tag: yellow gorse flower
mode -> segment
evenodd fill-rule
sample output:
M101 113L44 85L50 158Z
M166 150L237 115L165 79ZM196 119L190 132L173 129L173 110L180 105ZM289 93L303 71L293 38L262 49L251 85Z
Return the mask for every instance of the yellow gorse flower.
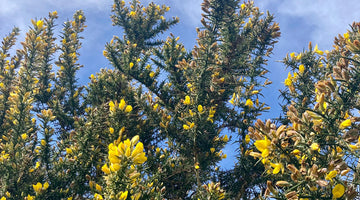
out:
M190 116L194 116L194 113L190 108L189 111Z
M135 11L131 11L129 14L129 16L131 16L132 17L136 15L136 12Z
M121 161L124 160L131 161L133 164L138 165L143 164L147 159L147 158L144 151L143 143L139 142L138 143L139 137L140 136L135 136L130 140L128 139L122 142L118 145L116 146L115 144L111 143L109 146L108 156L110 163L110 169L106 164L102 166L102 171L107 174L109 174L111 170L112 171L116 171L115 172L119 170L121 166Z
M194 122L190 123L191 122L186 122L188 123L183 125L184 130L188 130L194 127L195 123L194 125Z
M275 174L277 174L281 171L279 170L283 170L284 169L282 164L280 163L270 163L271 167L273 167L274 168L272 173Z
M295 82L297 78L298 74L295 72L293 76L290 72L289 72L287 77L284 82L285 87L286 86L290 86L288 87L292 86L293 82Z
M269 154L270 153L271 141L265 136L264 140L258 140L254 142L255 147L259 150L262 154L261 154L263 158L266 158Z
M109 174L111 173L110 168L106 165L108 164L104 164L101 169L104 173Z
M10 155L5 153L5 151L2 151L0 155L0 162L1 162L8 159L10 156Z
M196 163L194 167L196 168L194 169L199 169L200 168L198 163Z
M203 106L202 105L198 105L198 112L201 112L199 113L203 112Z
M94 195L94 199L99 200L103 200L103 198L100 194L96 193Z
M337 199L335 198L339 198L342 197L345 192L345 188L342 184L339 184L335 185L335 186L332 191L333 197L333 198Z
M299 66L299 73L302 74L304 73L305 69L304 65L302 64L300 65Z
M40 29L43 27L44 23L42 20L38 20L36 23L37 28Z
M113 101L110 101L109 104L109 109L111 112L115 111L115 105Z
M349 147L354 150L358 150L360 148L359 145L355 145L349 144Z
M26 133L25 133L21 135L21 138L24 140L26 140L28 137Z
M72 149L70 148L66 148L66 153L68 154L72 154Z
M128 195L128 191L124 191L126 192L121 192L121 194L119 198L119 200L125 200L126 199Z
M119 109L123 110L125 107L126 103L124 99L121 99L119 105Z
M35 198L35 196L32 196L28 195L27 198L27 200L34 200Z
M155 72L151 71L149 74L150 78L153 78L155 76Z
M347 119L342 122L341 123L339 127L340 129L344 129L350 126L351 126L351 120L349 119Z
M157 102L153 107L153 111L157 111L159 104Z
M245 137L245 142L247 145L250 141L250 136L247 134Z
M311 150L315 151L319 151L319 144L317 143L313 143L313 145L312 143L310 147L311 149Z
M333 178L337 176L337 172L338 171L335 170L331 171L326 175L325 179L328 180L332 181Z
M118 108L123 111L129 113L127 112L131 112L133 109L131 105L127 105L124 99L121 99L119 105L118 103ZM109 108L110 112L113 112L111 113L115 112L116 108L117 102L113 103L115 102L111 101L109 103Z
M96 184L95 188L97 188L95 189L101 192L102 191L102 187L100 185Z
M131 105L127 105L125 109L125 113L126 111L127 113L132 111L132 109L133 109Z
M298 155L302 152L300 150L296 149L292 151L292 154L297 155Z
M227 135L225 135L222 140L226 143L227 141L228 143L229 139Z
M323 55L323 51L322 51L318 49L318 46L317 43L314 49L314 52L320 55Z
M45 184L43 185L39 182L35 185L33 185L33 188L36 193L40 193L41 191L45 190L49 187L49 183L47 182L43 183Z
M254 103L253 102L251 99L247 99L245 105L246 106L250 107L248 108L253 108Z
M182 102L186 105L190 105L191 101L191 100L189 96L185 96L184 102Z
M235 98L236 94L234 92L233 95L231 99L229 101L233 106L235 103Z
M292 75L289 73L288 77L285 79L284 84L286 86L291 86L293 81L292 80Z
M293 53L290 53L290 56L292 59L295 58L296 54L295 56L295 52L291 52Z

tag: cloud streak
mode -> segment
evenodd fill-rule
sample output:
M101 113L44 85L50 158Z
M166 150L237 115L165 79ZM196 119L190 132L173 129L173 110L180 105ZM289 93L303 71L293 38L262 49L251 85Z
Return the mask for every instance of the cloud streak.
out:
M301 30L307 27L311 29L306 38L326 48L331 48L333 38L340 33L344 33L348 29L350 24L354 21L360 20L360 14L358 11L360 7L357 0L339 1L312 0L292 1L284 1L276 0L274 1L259 1L260 6L263 8L268 9L276 15L276 19L280 21L280 25L283 33L287 34L291 34ZM288 18L298 19L302 22L300 25L287 20ZM306 42L303 46L307 46Z

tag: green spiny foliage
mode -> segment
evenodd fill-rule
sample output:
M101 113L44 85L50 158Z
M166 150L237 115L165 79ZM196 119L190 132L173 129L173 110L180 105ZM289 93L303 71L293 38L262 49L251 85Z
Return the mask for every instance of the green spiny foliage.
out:
M50 13L48 18L33 21L20 50L11 58L8 50L14 45L19 31L15 29L3 41L0 64L1 92L0 114L1 119L0 170L4 176L0 178L0 195L9 199L172 199L245 199L255 197L265 185L264 179L253 179L261 177L262 166L253 167L256 160L248 156L250 145L248 131L255 119L269 108L260 100L262 88L270 84L265 76L268 70L265 66L279 35L279 28L270 14L264 15L251 1L241 4L238 0L225 1L205 0L202 6L203 14L202 27L197 29L198 36L196 46L188 51L173 33L162 41L160 36L178 22L178 18L165 19L164 15L170 8L164 5L151 4L144 6L134 0L127 6L124 1L114 0L112 22L123 30L124 36L116 36L105 46L104 55L110 62L109 69L102 69L95 75L91 75L89 84L85 87L78 82L76 74L82 66L78 62L81 41L86 19L82 11L77 11L71 20L65 21L58 42L54 32L56 12ZM238 163L233 170L226 171L219 170L218 162L227 157L222 150L229 141L229 135L233 135L238 145ZM54 63L58 68L53 69Z
M290 74L284 83L290 90L282 93L289 102L286 115L288 121L278 127L270 121L264 122L258 120L250 132L251 137L255 140L255 151L250 153L254 158L260 159L265 168L268 179L267 186L262 198L291 199L355 199L358 195L359 180L358 175L359 144L360 144L358 128L359 117L357 117L359 110L358 96L359 92L359 64L358 57L360 45L359 40L359 23L354 23L348 32L335 38L334 49L324 52L318 49L317 45L313 48L310 43L309 50L297 55L292 53L284 59L284 63L294 71L294 75Z

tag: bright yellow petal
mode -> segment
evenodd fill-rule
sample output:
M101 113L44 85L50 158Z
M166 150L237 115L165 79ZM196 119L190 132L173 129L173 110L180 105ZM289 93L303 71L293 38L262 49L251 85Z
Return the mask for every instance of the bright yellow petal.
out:
M119 107L122 111L124 109L126 104L124 99L121 99L119 105Z
M116 163L112 163L110 166L110 170L114 172L116 172L120 170L121 166L120 164ZM108 174L111 172L107 173Z
M267 139L267 138L266 136L264 140L259 140L255 141L255 143L254 144L257 149L261 152L262 152L266 149L268 149L271 144L271 141Z
M265 158L269 155L270 151L269 153L269 149L265 149L262 153L262 157Z
M345 192L345 188L342 184L338 184L333 188L332 192L333 196L333 198L338 198L342 197Z
M253 102L251 99L247 99L245 105L246 106L250 107L248 108L253 108L254 103Z
M143 152L139 154L135 157L133 159L134 164L143 164L147 159L147 158L144 152Z
M112 173L111 172L108 166L106 165L108 164L104 164L101 169L104 173L108 174Z
M185 96L185 99L183 103L186 105L190 105L191 101L190 97L189 96Z
M143 148L143 143L139 142L136 146L131 155L131 157L134 157L143 152L144 146Z
M47 182L45 182L43 186L44 191L45 190L49 187L49 183Z
M335 177L337 176L337 171L336 170L332 170L334 171L331 171L326 175L325 179L327 180L331 180Z
M340 125L339 128L342 129L346 128L350 126L351 126L351 120L349 119L344 120Z
M128 191L124 191L126 192L121 192L121 194L119 198L119 200L125 200L126 199L128 195Z

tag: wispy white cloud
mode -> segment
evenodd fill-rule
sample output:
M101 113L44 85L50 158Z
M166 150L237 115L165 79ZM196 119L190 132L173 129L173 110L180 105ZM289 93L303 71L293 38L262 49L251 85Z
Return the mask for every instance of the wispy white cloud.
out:
M327 48L331 47L333 38L339 34L346 32L352 22L360 20L360 14L359 12L360 6L356 0L340 1L312 0L292 1L283 1L277 0L273 1L258 1L262 8L268 9L275 14L276 18L281 22L288 22L280 24L283 33L290 34L300 31L305 28L312 28L311 32L308 32L308 38L312 41ZM286 20L288 18L296 18L301 20L302 24L299 26ZM304 46L306 46L305 42Z
M360 14L359 12L360 6L356 0L339 1L315 0L288 1L280 0L272 0L270 1L255 1L255 4L259 6L261 10L268 10L275 15L275 20L279 23L282 34L279 42L275 47L275 53L270 60L269 68L272 73L269 76L270 80L273 80L273 85L264 91L267 97L265 101L269 103L272 108L272 112L265 115L267 117L273 117L274 113L279 113L280 109L278 103L278 94L274 95L274 91L284 88L283 81L287 75L284 64L273 61L281 60L290 52L300 52L308 47L310 41L314 44L318 44L320 49L324 50L332 48L334 36L345 33L349 26L354 21L360 21Z
M173 9L174 9L176 13L180 14L184 19L183 20L187 22L189 26L191 26L195 27L200 25L201 13L202 13L201 6L202 0L183 0L181 1L175 1L171 4L173 4Z
M186 25L185 23L184 26L189 26L194 27L199 26L202 12L201 9L201 4L204 0L175 0L171 1L165 0L139 0L146 5L147 4L153 1L154 2L158 4L164 4L171 7L170 14L172 16L179 16L181 21L182 20L186 21Z
M31 1L25 0L0 0L0 24L2 24L2 28L0 30L0 36L3 36L4 32L8 32L12 27L16 26L25 31L29 25L31 19L45 17L49 14L47 12L58 11L60 18L59 20L63 21L67 19L72 17L72 13L76 11L81 9L88 13L105 16L103 15L109 16L110 10L112 4L111 0L65 0L58 1L46 0L35 0Z

